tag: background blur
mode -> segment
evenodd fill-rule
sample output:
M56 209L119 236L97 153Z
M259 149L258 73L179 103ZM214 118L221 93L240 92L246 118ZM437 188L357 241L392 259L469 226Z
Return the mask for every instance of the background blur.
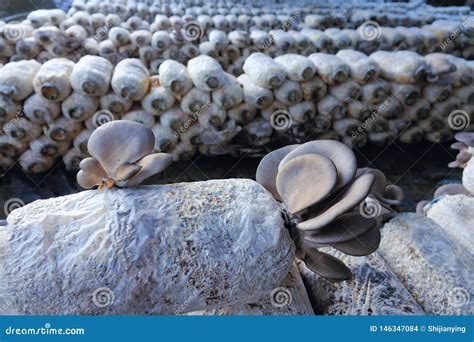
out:
M41 8L62 8L63 10L67 10L71 4L72 0L0 0L0 18L7 16L19 14ZM474 0L430 0L426 3L436 6L453 6L468 5L474 9ZM408 2L406 1L399 1L402 2Z

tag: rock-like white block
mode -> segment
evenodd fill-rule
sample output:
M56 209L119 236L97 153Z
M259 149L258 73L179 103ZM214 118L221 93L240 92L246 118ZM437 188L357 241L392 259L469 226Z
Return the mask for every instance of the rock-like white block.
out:
M430 218L437 223L440 227L444 228L445 232L451 237L466 248L466 253L474 253L474 197L458 194L460 195L446 195L436 200L427 211L426 216Z
M290 315L296 316L305 315L315 315L313 310L300 274L295 263L287 276L279 286L264 296L260 302L255 303L218 309L209 310L190 313L189 315L216 315L220 316L237 315L255 316L258 315L275 315L279 316Z
M8 225L0 229L0 308L4 313L33 314L174 314L176 309L185 312L239 305L256 302L279 285L288 273L294 258L294 245L283 224L279 205L266 190L254 181L233 179L134 188L86 191L68 196L37 201L14 211L8 216Z
M415 314L423 316L424 312L405 287L377 253L362 257L353 257L333 250L330 253L343 261L352 270L352 278L348 281L337 283L331 282L309 270L303 262L298 263L299 269L308 288L317 314L334 315L408 315Z
M427 217L412 213L406 213L398 215L387 223L382 230L382 241L378 251L391 268L427 314L446 315L466 315L474 313L473 301L474 297L474 258L472 253L467 253L465 248L447 234L443 228Z

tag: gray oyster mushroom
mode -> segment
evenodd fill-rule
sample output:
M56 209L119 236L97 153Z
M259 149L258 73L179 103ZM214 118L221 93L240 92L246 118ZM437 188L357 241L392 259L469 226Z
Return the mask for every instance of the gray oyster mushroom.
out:
M155 143L155 138L152 131L142 124L130 121L119 121L106 123L93 132L89 138L87 146L91 157L83 160L80 164L80 170L77 176L78 183L84 188L89 189L96 186L100 188L116 186L120 187L137 185L147 178L164 170L172 161L171 155L163 153L152 153Z
M442 185L435 190L433 196L433 200L424 200L419 202L416 207L416 213L421 214L426 214L427 212L434 204L445 196L461 195L470 196L474 193L474 165L472 156L474 153L474 132L461 132L454 135L456 142L451 145L451 148L457 150L458 152L456 159L448 164L448 167L452 168L456 168L458 167L463 169L462 179L462 183L450 183ZM441 222L441 220L437 220L436 222Z
M290 231L296 240L297 254L312 271L333 281L347 280L350 276L350 271L340 260L329 254L319 251L318 248L329 246L350 255L360 256L372 253L380 244L380 233L378 227L382 221L377 219L380 213L368 214L362 210L360 203L367 199L373 188L379 184L373 174L365 172L356 177L356 159L352 151L345 145L337 141L321 140L306 143L302 145L292 145L272 152L263 158L257 170L256 180L274 195L276 199L281 199L287 212ZM390 187L389 194L383 193L387 197L399 197L398 188L393 191ZM308 187L306 182L311 178L312 186ZM397 196L391 194L396 191ZM358 211L352 210L358 207Z

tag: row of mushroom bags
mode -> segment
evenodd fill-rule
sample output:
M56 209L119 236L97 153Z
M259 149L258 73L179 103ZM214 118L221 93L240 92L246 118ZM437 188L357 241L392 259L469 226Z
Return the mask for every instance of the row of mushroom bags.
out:
M77 170L81 160L89 156L87 142L92 132L103 123L115 120L137 121L152 129L155 136L155 151L171 153L175 160L200 153L210 155L223 154L261 156L266 144L298 143L315 139L336 139L354 147L362 147L368 142L382 145L396 139L405 143L415 143L423 139L434 142L452 139L454 131L471 128L470 119L474 113L474 62L461 57L471 44L455 45L464 39L470 42L472 32L465 8L431 9L431 14L406 23L410 28L400 26L399 19L417 8L427 8L422 4L411 4L404 14L390 15L387 6L385 20L375 8L361 7L363 13L373 13L367 19L377 19L387 26L379 26L376 21L359 23L355 11L349 20L337 21L338 7L323 9L314 6L286 6L282 4L257 4L255 11L242 4L221 3L204 5L197 2L155 3L75 1L67 13L61 10L40 10L31 12L23 22L1 24L0 55L0 116L4 134L0 136L0 168L4 173L17 162L26 172L35 173L50 170L60 156L69 170ZM465 25L457 37L453 38L451 29L457 25ZM437 37L436 42L426 39L425 30Z

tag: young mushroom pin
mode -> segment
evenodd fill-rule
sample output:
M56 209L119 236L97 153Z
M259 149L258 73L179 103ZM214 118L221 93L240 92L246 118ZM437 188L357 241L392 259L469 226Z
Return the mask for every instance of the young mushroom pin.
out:
M91 157L83 160L79 163L80 170L77 175L77 180L80 186L87 189L97 186L101 189L115 186L122 187L138 185L145 179L162 171L172 163L172 155L164 153L153 153L155 138L152 131L141 123L123 120L110 122L101 126L92 133L88 141L87 147Z

